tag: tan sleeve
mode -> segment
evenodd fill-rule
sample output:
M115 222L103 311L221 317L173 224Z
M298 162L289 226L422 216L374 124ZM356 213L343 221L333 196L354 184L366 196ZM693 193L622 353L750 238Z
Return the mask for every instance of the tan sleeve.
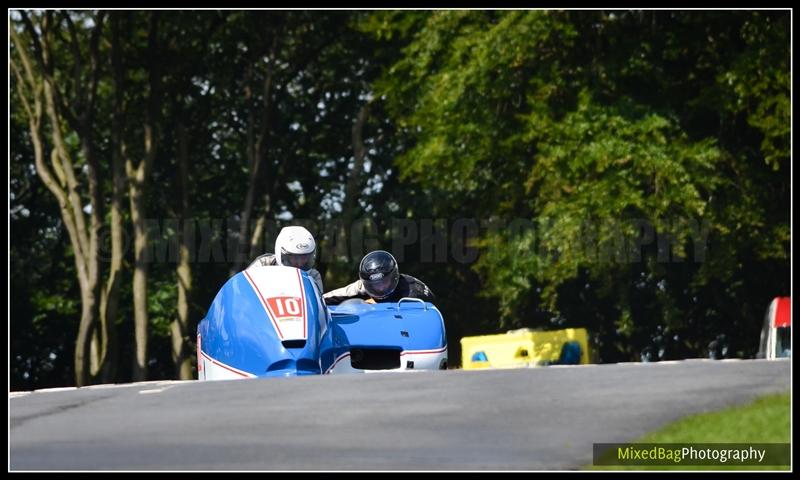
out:
M359 280L344 287L330 291L324 294L323 297L327 304L332 305L336 305L350 298L369 298L361 280Z
M322 279L320 274L317 270L313 268L307 271L308 275L314 282L318 288L320 294L324 292Z
M250 268L257 265L262 266L269 266L276 265L275 256L272 254L267 253L260 256L253 260L247 268Z

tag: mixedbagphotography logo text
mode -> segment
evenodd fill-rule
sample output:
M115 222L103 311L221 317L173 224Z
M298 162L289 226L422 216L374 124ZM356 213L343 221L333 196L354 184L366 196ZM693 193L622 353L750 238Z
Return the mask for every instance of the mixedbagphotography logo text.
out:
M480 239L494 238L524 246L526 255L534 255L544 263L555 262L568 251L572 254L578 253L588 263L641 263L649 254L657 263L701 263L706 260L711 226L707 220L688 218L663 219L657 222L634 218L577 219L551 218L422 218L416 219L398 218L386 219L380 224L369 218L357 219L346 224L338 220L318 221L306 219L266 221L257 229L252 224L247 231L259 231L258 237L239 238L240 222L237 217L223 218L145 219L144 224L149 240L143 253L143 261L150 263L178 263L181 249L185 249L191 263L213 263L244 264L261 254L273 251L276 236L284 225L301 225L313 233L317 246L317 260L323 262L355 262L371 251L379 249L390 250L400 263L412 258L422 263L439 263L474 264L482 253ZM109 261L111 257L110 231L100 231L101 260ZM133 247L132 232L123 229L121 233L123 252ZM553 232L568 231L570 235L554 237Z
M593 465L612 466L679 465L690 466L715 465L720 466L783 466L790 464L790 445L786 443L765 443L761 444L737 443L706 443L702 444L670 443L652 444L654 443L624 444L596 443L593 447Z

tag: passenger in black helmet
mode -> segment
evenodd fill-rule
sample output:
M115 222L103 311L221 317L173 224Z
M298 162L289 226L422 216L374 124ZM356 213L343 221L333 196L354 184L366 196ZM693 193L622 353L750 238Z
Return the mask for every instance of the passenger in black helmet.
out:
M387 252L383 251L376 251L370 253L362 259L359 268L359 278L363 285L365 291L371 298L378 299L382 299L393 293L399 283L400 273L396 262L393 256Z
M361 260L359 268L359 280L341 288L328 292L323 295L325 302L329 305L337 305L345 300L353 298L359 298L369 301L381 303L386 302L396 302L405 297L418 298L427 301L433 301L435 295L423 282L410 275L400 274L396 260L390 253L382 250L378 250L369 253Z

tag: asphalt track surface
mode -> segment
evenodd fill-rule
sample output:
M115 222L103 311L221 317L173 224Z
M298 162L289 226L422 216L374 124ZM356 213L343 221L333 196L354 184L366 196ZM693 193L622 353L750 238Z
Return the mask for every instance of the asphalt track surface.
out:
M21 470L405 470L567 470L580 468L592 462L592 443L630 442L647 432L687 415L745 403L760 395L790 391L790 361L741 360L727 361L690 360L644 364L618 364L487 371L389 372L350 375L201 382L156 382L15 393L9 394L9 470Z

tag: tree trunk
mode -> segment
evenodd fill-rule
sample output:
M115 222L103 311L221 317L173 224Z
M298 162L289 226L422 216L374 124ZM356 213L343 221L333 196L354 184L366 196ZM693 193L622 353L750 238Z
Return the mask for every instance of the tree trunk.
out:
M179 244L179 262L176 269L178 293L177 317L171 324L172 346L172 356L176 371L176 377L183 380L194 379L188 346L189 330L189 304L188 299L191 293L192 285L192 277L189 248L186 228L178 232ZM178 150L179 172L179 185L181 198L179 225L183 225L187 219L189 210L188 189L188 144L187 135L183 124L179 123L177 127L179 146Z
M118 340L116 332L119 292L122 279L123 241L122 213L125 188L125 173L122 150L122 133L125 128L125 116L123 102L123 93L121 81L122 69L118 42L112 41L112 74L114 78L114 104L112 120L111 147L113 184L110 213L111 255L108 275L101 299L100 318L102 333L105 343L101 356L104 361L104 366L99 373L100 379L105 383L115 380L118 362ZM113 34L118 36L118 33L112 23Z
M334 243L332 247L335 253L331 258L324 275L324 283L328 284L350 276L351 267L350 263L356 259L350 258L354 253L351 243L353 222L358 212L358 202L363 184L363 173L366 150L363 140L363 132L372 101L370 101L361 107L351 128L351 139L353 151L353 166L348 173L345 186L345 194L342 202L341 223L332 225L336 229L331 232L332 236L328 241ZM344 262L340 259L343 254L348 260Z
M99 276L97 248L98 213L97 195L90 195L92 211L96 214L91 217L90 232L87 228L79 194L80 186L77 181L69 152L64 143L61 129L64 122L56 102L54 88L47 73L49 48L46 42L43 49L39 43L37 29L24 14L23 19L34 42L37 51L39 69L35 70L25 46L13 25L9 28L16 52L22 64L22 71L13 60L11 66L17 81L17 87L20 99L27 114L33 147L36 171L45 185L57 199L62 220L67 230L74 253L74 259L81 295L81 311L74 357L74 370L76 387L86 385L89 380L89 348L90 335L98 317ZM46 113L54 146L51 151L49 165L45 160L45 143L42 133L44 116L42 112ZM91 193L98 193L96 165L87 162L89 173L88 178ZM46 41L49 25L47 20L39 27Z
M264 246L261 239L263 238L266 222L270 211L271 203L271 192L268 191L264 196L264 207L257 221L252 235L250 241L249 258L253 259L264 253Z
M344 226L346 233L346 244L349 247L351 224L355 218L358 208L358 200L360 196L362 185L362 178L366 149L363 142L363 133L364 125L369 114L371 100L361 108L352 127L351 134L354 158L354 162L353 167L349 173L345 190L345 197L343 202L342 215Z
M133 367L133 381L147 381L148 327L147 296L147 283L148 265L144 255L148 244L148 234L145 223L144 212L144 193L141 185L137 182L131 180L129 188L130 205L134 234L134 266L132 287L133 291L134 325L136 346Z
M267 157L267 142L270 131L270 116L272 83L279 35L273 36L273 41L269 55L270 59L262 88L262 104L259 134L254 136L255 124L255 116L252 112L248 117L248 131L247 148L249 168L248 187L240 219L236 250L233 254L233 262L229 274L232 275L239 271L245 262L242 257L251 250L252 239L249 235L249 225L253 210L258 185L261 166ZM249 81L252 70L248 70L245 92L245 97L250 100L253 96Z
M87 82L83 82L83 66L77 31L69 15L60 14L69 29L74 64L72 85L76 93L70 100L70 104L64 103L65 96L56 87L61 84L55 80L52 47L54 18L58 13L49 11L37 16L41 20L36 26L26 12L20 12L20 17L27 30L35 55L37 69L33 67L27 44L21 41L15 26L9 25L9 30L24 70L24 74L11 62L17 79L20 98L27 113L34 150L36 169L41 179L58 201L61 217L67 230L74 253L75 267L81 294L81 315L74 353L75 385L81 386L91 382L91 370L102 368L104 364L104 340L108 335L104 326L93 351L98 353L94 358L90 349L100 313L100 269L98 236L103 223L101 186L92 133L99 67L99 43L105 12L95 16L89 47L90 68ZM89 200L88 225L85 218L81 187L75 175L75 169L70 152L65 143L62 129L68 122L80 140L85 166ZM53 144L48 165L44 158L46 148L42 132L42 108L46 112ZM28 95L34 103L31 107Z
M144 127L144 159L134 166L132 159L126 155L125 166L128 179L131 216L134 233L134 255L133 288L134 323L136 346L136 352L133 362L133 381L143 381L147 379L148 343L149 321L147 307L148 259L146 255L149 242L149 234L146 223L145 193L156 154L158 145L157 118L160 80L158 68L158 23L157 12L151 13L148 37L148 53L149 63L148 67L149 85L146 116Z

